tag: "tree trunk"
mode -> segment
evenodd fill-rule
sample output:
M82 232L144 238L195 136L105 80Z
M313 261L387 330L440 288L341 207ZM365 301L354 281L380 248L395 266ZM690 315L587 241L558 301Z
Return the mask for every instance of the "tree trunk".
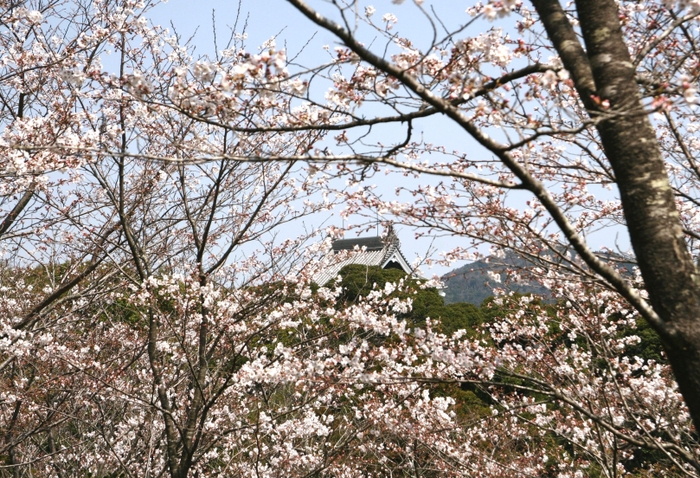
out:
M696 430L700 430L700 281L685 241L681 223L659 145L636 85L635 68L624 40L617 7L614 0L577 0L576 5L586 50L581 45L558 0L532 0L552 42L573 79L578 92L591 117L599 121L596 126L607 157L614 171L632 244L651 304L663 323L656 328L662 339L681 392L691 413Z

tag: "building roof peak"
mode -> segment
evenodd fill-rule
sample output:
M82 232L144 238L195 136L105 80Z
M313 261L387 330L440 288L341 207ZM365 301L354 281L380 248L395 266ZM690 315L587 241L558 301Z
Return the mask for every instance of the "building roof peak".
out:
M394 231L393 225L388 225L383 236L370 236L345 239L338 239L333 241L332 246L332 250L335 252L346 250L352 250L356 247L370 251L382 250L391 246L400 247L400 242L398 237Z
M319 285L323 285L330 280L336 277L343 266L351 264L359 264L369 266L378 266L382 268L393 268L402 270L408 274L414 274L413 270L403 255L400 249L400 241L393 228L390 224L382 236L372 236L333 240L331 254L335 255L345 251L357 251L319 273L315 279Z

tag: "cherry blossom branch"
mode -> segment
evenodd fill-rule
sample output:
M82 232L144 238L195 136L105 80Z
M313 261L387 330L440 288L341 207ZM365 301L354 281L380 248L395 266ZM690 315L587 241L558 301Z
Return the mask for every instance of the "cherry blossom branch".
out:
M270 132L301 132L313 130L328 131L340 131L352 128L394 123L403 123L411 120L425 118L438 114L443 114L440 110L432 106L422 107L414 111L391 116L381 116L369 118L357 118L351 121L336 123L308 124L297 126L280 126L242 127L216 121L210 117L204 117L193 114L189 111L167 103L154 103L153 105L169 108L173 108L191 119L230 131L248 134ZM484 84L476 90L465 97L449 100L452 105L456 107L483 96L504 85L536 73L543 73L547 71L557 71L557 68L546 64L534 63L522 68L505 74ZM313 104L324 108L328 107L314 102ZM350 113L343 112L342 115L350 115Z
M302 0L287 0L312 21L337 36L356 54L363 60L398 79L426 102L442 112L458 124L484 147L495 154L523 183L524 188L532 192L548 211L570 243L585 262L606 280L638 310L662 334L669 333L665 323L661 320L652 307L616 272L601 260L592 252L553 199L544 184L533 177L507 152L508 147L499 143L491 138L470 121L463 112L428 90L413 76L366 49L354 36L337 24L312 9ZM596 89L590 71L587 58L576 39L576 45L585 61L579 67L567 65L582 77L579 82L588 85L592 92Z
M697 470L700 471L700 463L686 450L673 443L662 443L655 440L645 440L636 438L621 431L611 423L591 411L587 407L568 397L567 393L555 387L550 383L539 380L531 376L499 368L499 372L511 377L535 384L537 387L517 384L486 380L454 379L454 380L438 378L408 377L397 378L395 381L387 380L376 382L384 384L395 383L404 383L412 381L423 383L435 383L456 384L465 383L503 388L508 388L534 394L544 394L570 406L578 412L618 438L633 445L651 450L672 451L676 453Z
M7 215L0 225L0 238L10 229L16 220L29 203L34 196L36 189L36 184L32 183L28 188L13 208L11 212Z
M674 20L662 33L655 35L653 41L648 42L640 51L638 51L634 59L634 64L635 66L639 65L644 58L659 45L665 41L673 32L675 29L691 20L700 16L700 12L691 12L683 16Z
M430 167L398 161L382 154L377 155L361 154L337 155L322 154L282 155L273 155L259 156L254 154L248 155L207 155L203 154L201 158L178 158L140 153L107 151L91 148L70 148L75 153L107 155L115 157L157 161L162 163L195 165L223 161L230 161L244 163L299 162L315 163L332 163L355 162L359 164L384 164L419 173L437 176L458 178L507 189L525 189L522 185L512 182L506 182L489 179L482 176L452 170L436 169ZM65 148L57 147L16 147L20 150L35 151L39 150L50 151L65 151Z

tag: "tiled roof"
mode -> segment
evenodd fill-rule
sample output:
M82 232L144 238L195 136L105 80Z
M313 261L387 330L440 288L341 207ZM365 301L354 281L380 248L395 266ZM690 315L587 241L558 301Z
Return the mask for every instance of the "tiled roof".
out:
M378 266L385 268L389 263L396 262L408 275L413 272L410 266L400 250L400 241L394 233L390 232L386 238L378 237L371 237L337 240L333 242L331 254L336 255L340 254L346 257L337 261L325 269L317 274L313 279L317 284L323 285L335 278L344 266L352 264L357 264L369 266Z
M332 245L332 250L335 252L343 250L353 250L356 246L361 249L364 248L368 251L384 250L385 244L381 237L366 237L362 238L335 240Z

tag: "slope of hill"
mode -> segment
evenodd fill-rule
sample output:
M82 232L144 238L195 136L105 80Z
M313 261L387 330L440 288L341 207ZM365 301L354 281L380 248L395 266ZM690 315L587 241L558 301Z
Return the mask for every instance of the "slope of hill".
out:
M463 266L445 274L441 278L446 287L444 300L446 304L458 302L465 302L480 305L483 300L493 295L493 288L499 288L520 293L530 293L542 296L547 299L549 295L548 289L533 281L520 280L513 281L507 270L519 270L522 277L527 277L534 265L516 253L510 252L503 257L490 256L484 259ZM625 276L633 276L636 264L633 257L620 253L608 251L600 251L595 254L619 270ZM499 283L495 277L501 278Z
M527 269L533 266L517 255L511 253L502 258L491 256L485 259L458 268L440 277L446 286L445 293L445 303L465 302L480 305L483 300L493 295L493 288L502 288L509 291L524 293L530 293L547 296L549 291L539 284L527 282L515 282L508 280L507 269ZM501 282L495 281L495 276L500 277Z

